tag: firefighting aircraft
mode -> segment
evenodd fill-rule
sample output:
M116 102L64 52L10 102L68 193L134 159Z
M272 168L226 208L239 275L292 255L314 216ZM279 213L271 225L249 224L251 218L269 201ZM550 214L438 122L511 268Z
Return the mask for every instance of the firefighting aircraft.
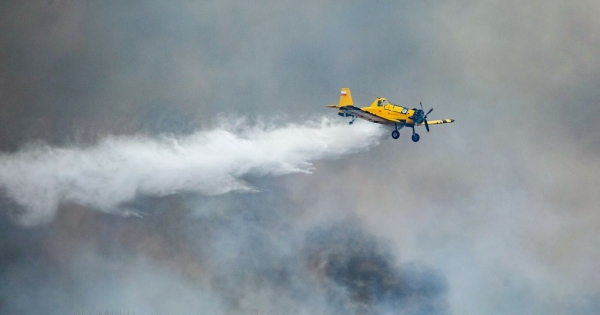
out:
M433 109L432 107L427 113L424 112L421 104L421 109L414 108L412 109L389 103L387 99L378 97L371 105L367 107L359 108L354 106L349 88L342 88L339 103L326 106L338 109L338 115L344 117L353 117L349 124L353 123L357 117L375 123L387 125L393 125L394 129L391 134L393 139L397 139L401 136L399 130L404 127L408 127L412 128L412 140L415 142L419 141L420 137L415 131L414 126L424 126L429 133L429 125L452 123L455 119L427 120L427 115L431 113Z

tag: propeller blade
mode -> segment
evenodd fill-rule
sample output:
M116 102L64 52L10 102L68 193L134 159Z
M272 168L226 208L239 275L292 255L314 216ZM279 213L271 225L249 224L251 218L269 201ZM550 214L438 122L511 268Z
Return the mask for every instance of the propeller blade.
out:
M433 108L432 108L424 115L426 116L433 111Z
M424 121L426 129L429 134L430 131L429 126L427 120L425 119Z
M423 110L422 101L421 103L420 101L420 105L422 112Z

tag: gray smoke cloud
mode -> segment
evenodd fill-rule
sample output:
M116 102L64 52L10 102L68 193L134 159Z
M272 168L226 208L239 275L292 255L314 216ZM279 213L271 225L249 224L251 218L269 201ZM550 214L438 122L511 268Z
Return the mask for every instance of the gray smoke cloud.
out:
M600 78L598 0L471 1L463 0L442 1L349 2L340 0L235 2L150 1L138 2L106 1L95 3L76 0L32 1L6 0L0 4L0 146L5 158L27 152L85 152L104 146L106 139L140 139L160 146L168 141L161 134L180 141L198 130L217 130L222 126L216 114L248 117L249 121L275 117L299 125L312 118L335 114L322 106L336 101L340 87L351 87L356 105L368 105L376 94L408 107L434 107L431 118L455 118L455 124L433 127L415 146L403 130L401 138L339 160L315 160L312 175L260 176L249 174L234 180L261 193L212 195L184 192L160 197L138 194L109 211L134 210L150 214L144 218L109 215L92 206L61 200L50 222L28 227L14 225L14 215L32 213L4 192L0 210L0 309L25 314L80 309L167 313L166 305L180 313L206 308L210 313L292 309L285 313L316 313L332 305L324 302L308 305L285 285L286 302L272 302L277 281L264 279L258 269L275 261L306 276L314 273L300 270L302 257L289 252L302 249L309 235L351 218L364 238L386 239L388 257L396 257L399 267L386 269L390 279L402 278L405 264L428 266L447 281L447 291L426 301L447 300L449 314L597 314L600 300L600 247L598 205L600 201L600 130L593 121L600 113ZM309 286L289 275L289 282L316 292L311 299L317 301L343 282L336 276ZM339 295L333 295L363 310L382 309ZM390 284L384 292L395 292L398 286ZM387 301L380 294L367 301ZM27 150L27 143L46 143ZM336 265L352 266L341 258ZM219 272L223 281L211 280ZM231 271L241 277L226 278Z
M52 314L118 312L153 314L195 314L200 311L215 314L238 314L259 313L282 314L447 314L446 282L436 271L420 264L400 263L392 252L387 241L369 234L354 220L340 220L317 226L299 225L293 214L280 206L282 189L275 189L259 194L238 194L208 197L175 196L144 202L145 208L154 215L143 218L125 218L79 209L65 209L44 229L22 231L12 226L3 226L19 243L3 242L4 253L14 253L2 257L0 304L5 311L12 314L47 313ZM207 205L214 211L198 210L198 204ZM191 217L189 210L197 210ZM257 185L272 186L264 182Z

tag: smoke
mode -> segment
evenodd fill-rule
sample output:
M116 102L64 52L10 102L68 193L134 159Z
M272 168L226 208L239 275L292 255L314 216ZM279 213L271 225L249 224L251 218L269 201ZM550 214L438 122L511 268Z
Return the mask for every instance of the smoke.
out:
M407 264L397 268L394 258L387 247L379 240L362 232L357 226L337 224L331 227L319 228L309 234L306 250L307 257L316 272L327 281L330 286L328 296L334 295L340 287L345 295L334 300L346 299L350 302L343 304L352 306L344 312L349 313L376 314L383 312L390 314L443 314L447 311L444 298L445 288L445 282L443 278L428 268L414 264Z
M263 314L446 314L445 293L445 280L428 268L411 264L398 264L384 241L364 233L356 222L348 221L332 223L302 231L293 228L279 229L262 221L245 221L242 225L234 224L237 228L227 230L228 234L223 236L228 244L219 239L210 254L219 267L211 269L213 276L211 281L218 296L223 297L231 311L243 314L252 311Z
M232 206L232 211L224 212L214 211L192 218L175 202L180 196L169 197L168 207L142 219L122 217L89 211L63 210L48 226L52 229L20 229L14 226L4 226L6 232L18 236L11 254L1 258L0 308L11 314L95 314L108 312L146 314L319 314L447 314L446 296L446 281L430 268L412 263L400 263L386 240L369 235L356 220L343 219L318 226L302 226L279 205L281 192L276 190L259 194L230 194L212 197L201 196L199 202L209 199L219 199L224 203L216 210ZM196 208L191 201L189 207Z
M291 124L280 126L262 123L251 125L241 122L236 122L211 130L201 131L185 136L164 136L157 138L138 136L105 138L96 145L88 147L52 147L45 145L31 145L17 152L0 156L0 186L13 201L24 208L18 215L18 219L22 224L30 225L48 221L53 217L61 203L74 203L110 213L136 214L138 210L127 207L126 203L140 196L163 196L184 192L196 192L207 195L218 195L233 191L251 191L256 190L243 179L248 177L275 176L296 173L310 173L312 160L340 158L345 155L369 149L378 144L382 134L382 129L372 124L359 124L350 126L323 119L319 121L311 121L301 125Z
M594 52L600 51L600 1L389 1L350 3L340 0L288 2L282 1L73 1L7 1L0 3L0 150L13 152L24 143L41 139L54 147L36 144L1 157L0 196L7 197L0 202L0 314L72 314L82 308L95 315L106 309L141 314L219 313L219 306L244 313L328 313L315 306L303 312L302 293L317 301L340 298L344 305L395 305L385 298L407 281L392 281L381 294L371 294L335 270L355 265L326 254L333 246L310 247L302 237L320 230L297 231L298 226L356 215L366 229L391 240L393 252L400 251L403 259L430 263L448 279L450 308L457 314L597 314L600 307L600 217L598 213L600 178L600 130L589 119L600 116L600 60ZM103 187L88 195L81 189L99 181L94 174L82 174L86 183L55 183L69 172L80 173L83 163L49 164L45 174L31 168L64 155L89 155L115 143L145 141L167 149L187 137L156 137L158 133L191 134L198 125L208 131L216 113L242 113L249 117L286 114L298 117L324 109L321 105L333 101L340 86L352 86L357 104L368 104L373 98L354 89L388 97L398 104L424 104L435 108L435 118L454 118L461 123L436 128L416 145L396 141L339 162L319 161L314 175L273 176L256 173L228 175L239 191L258 190L262 193L232 193L209 196L205 192L145 198L141 186L160 172L138 178L145 159L134 155L135 161L111 173ZM97 195L123 196L89 210L68 197L76 190L89 199ZM314 269L320 280L314 286L302 279L314 274L300 269L323 261L330 268ZM387 259L387 279L405 279L403 269ZM151 132L154 137L105 138L98 146L80 145L103 139L101 135L132 135ZM49 223L26 228L11 223L4 214L15 215L23 224ZM221 128L239 140L249 138L234 127ZM151 213L143 219L103 213ZM109 193L117 184L134 188ZM323 254L299 255L309 247ZM276 298L279 292L289 292L287 302ZM168 185L162 193L178 191ZM355 304L348 296L362 297ZM37 210L26 204L39 202Z

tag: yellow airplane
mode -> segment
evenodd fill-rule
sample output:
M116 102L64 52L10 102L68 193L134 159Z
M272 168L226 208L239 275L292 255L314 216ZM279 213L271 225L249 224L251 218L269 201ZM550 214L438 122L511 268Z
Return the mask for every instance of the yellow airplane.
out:
M387 99L383 98L376 98L374 102L368 107L359 108L354 106L349 88L342 88L338 105L327 105L327 107L338 109L338 115L344 117L353 117L349 124L353 123L357 117L364 119L371 122L387 125L393 125L394 129L391 134L393 139L397 139L401 136L399 130L404 127L408 127L412 128L412 140L415 142L419 141L420 137L415 131L414 126L425 126L428 133L429 131L429 125L452 123L455 119L427 120L427 115L432 112L433 107L426 113L424 113L421 102L421 109L414 108L410 109L389 103Z

